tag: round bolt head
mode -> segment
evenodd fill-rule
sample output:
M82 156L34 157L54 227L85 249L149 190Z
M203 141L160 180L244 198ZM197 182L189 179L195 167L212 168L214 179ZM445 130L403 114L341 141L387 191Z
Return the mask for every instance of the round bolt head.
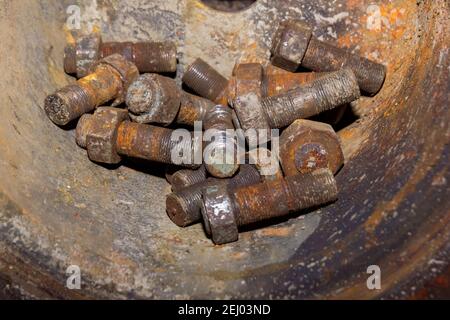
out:
M271 50L272 56L271 60L273 65L287 70L292 72L296 71L301 64L312 36L312 31L304 23L294 20L292 21L286 21L281 23L274 37Z
M327 124L308 120L301 119L296 121L285 130L280 137L280 160L283 171L286 176L291 176L300 173L307 173L312 172L320 168L329 168L335 175L344 163L344 158L339 139L337 135L331 126Z
M202 210L201 208L206 232L211 236L212 240L215 244L223 244L233 242L238 240L238 228L235 217L231 198L228 193L226 185L222 184L212 186L208 186L203 192Z
M97 109L92 118L90 125L90 131L86 137L86 146L88 154L90 160L97 162L111 164L116 164L120 162L121 157L116 150L117 133L120 125L123 121L128 120L128 112L123 109L108 107L102 107Z
M113 107L118 105L124 102L126 93L128 88L135 79L139 76L139 72L136 66L131 62L126 59L126 58L119 54L113 54L102 59L97 62L92 68L93 72L97 66L104 65L108 65L118 72L121 78L123 85L122 89L115 101L112 104Z
M181 101L181 95L180 91L173 80L169 78L155 74L143 74L136 79L129 87L126 97L126 102L132 120L139 123L157 123L165 125L171 124L176 117L180 107Z

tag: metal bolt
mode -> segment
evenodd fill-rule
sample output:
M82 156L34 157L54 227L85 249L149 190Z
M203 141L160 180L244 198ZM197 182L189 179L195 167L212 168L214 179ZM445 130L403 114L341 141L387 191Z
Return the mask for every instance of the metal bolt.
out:
M170 78L155 74L143 74L136 79L130 86L127 92L126 102L132 120L139 123L155 123L168 125L175 121L177 124L181 124L193 126L195 121L202 121L206 113L214 107L214 103L206 99L186 93L178 88L175 81Z
M166 178L171 185L173 191L178 191L186 187L205 181L207 178L207 174L205 166L201 165L197 170L187 169L177 170L174 172L166 172ZM172 168L169 169L172 170Z
M339 138L331 126L324 123L301 119L296 121L284 130L280 138L280 160L285 176L295 175L299 173L308 173L316 170L320 168L329 168L335 175L344 163L344 158L340 143Z
M362 91L371 95L378 93L383 85L386 75L386 67L383 65L351 53L345 50L326 43L317 39L312 36L312 30L306 25L300 21L292 20L281 23L275 35L271 49L272 57L272 63L289 71L295 71L300 65L313 71L324 72L336 71L342 68L350 68L355 74Z
M181 165L195 169L198 165L194 164L194 140L180 142L172 140L172 136L173 130L165 128L131 122L128 119L128 114L126 110L117 108L103 107L97 109L93 115L89 114L85 114L79 122L76 129L76 140L79 146L87 149L88 156L92 161L101 163L116 164L121 161L122 156L127 156L169 164L173 164L172 155L172 149L178 146L184 150L191 150L192 158L189 163Z
M198 58L188 67L183 76L182 81L191 89L201 96L217 103L221 103L226 95L226 91L228 84L228 80L221 75L212 67L203 60Z
M265 148L259 147L248 152L247 155L250 164L253 164L257 168L261 175L262 181L270 181L282 178L283 176L279 161L277 157L271 153L271 151Z
M287 126L297 119L308 118L347 103L354 101L360 97L360 91L354 73L349 69L343 69L338 71L326 74L319 78L302 86L280 95L259 99L257 95L252 93L239 97L235 100L234 107L237 116L234 120L237 128L241 128L245 131L249 129L253 129L268 130L272 128L282 128ZM260 139L259 144L268 141ZM267 135L267 139L270 139L270 135Z
M327 169L320 169L310 173L302 174L239 188L231 191L221 185L209 186L203 191L202 215L206 231L211 237L214 244L224 244L238 240L238 228L273 218L285 216L291 212L326 204L336 200L338 195L338 191L335 179L331 171Z
M93 71L87 76L78 80L76 84L66 86L46 98L44 108L47 115L56 125L64 125L86 113L90 112L99 106L109 101L114 99L113 106L118 105L123 102L126 91L129 85L139 74L136 66L119 55L115 54L101 60L93 67Z
M67 45L65 49L64 64L65 71L70 74L75 74L80 78L87 75L92 65L98 60L113 54L120 54L129 61L134 63L141 73L168 73L175 72L177 67L177 50L175 44L171 42L102 42L101 35L97 32L80 37L75 41Z
M169 217L177 226L184 227L201 221L202 216L200 211L201 205L202 190L207 186L212 186L221 184L230 189L234 189L238 187L255 184L261 181L261 176L256 168L247 164L241 164L239 171L232 179L223 179L209 178L205 181L192 185L176 191L168 195L166 199L166 209Z
M236 158L237 152L236 136L230 136L230 129L234 134L234 128L231 109L228 107L220 105L216 105L205 115L204 124L204 129L209 131L213 136L211 140L205 144L205 166L208 172L213 176L219 178L223 178L232 177L240 167Z

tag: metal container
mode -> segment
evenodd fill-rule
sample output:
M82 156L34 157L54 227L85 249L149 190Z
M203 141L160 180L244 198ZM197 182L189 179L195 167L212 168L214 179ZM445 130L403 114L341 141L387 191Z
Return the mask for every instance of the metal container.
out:
M155 0L140 8L142 1L1 1L0 6L0 277L0 297L81 298L418 298L448 296L450 228L449 173L449 110L448 5L447 1L315 0L260 0L240 12L221 12L195 0ZM340 192L339 200L333 205L266 228L250 230L241 234L239 242L223 246L212 246L200 225L185 229L177 228L165 214L164 202L170 188L162 174L154 176L147 173L158 173L153 164L142 169L132 163L116 168L106 168L92 163L75 143L73 126L62 130L48 120L43 109L44 96L75 80L63 72L63 55L69 29L80 23L81 28L99 27L106 41L175 40L179 53L179 80L185 67L199 56L229 79L235 62L267 62L276 21L288 17L301 19L314 26L314 36L388 65L388 75L382 91L373 98L364 98L351 108L360 119L339 131L347 164L337 176ZM379 265L381 272L381 290L368 290L366 282L370 265ZM78 266L81 272L81 290L69 290L66 285L71 266Z

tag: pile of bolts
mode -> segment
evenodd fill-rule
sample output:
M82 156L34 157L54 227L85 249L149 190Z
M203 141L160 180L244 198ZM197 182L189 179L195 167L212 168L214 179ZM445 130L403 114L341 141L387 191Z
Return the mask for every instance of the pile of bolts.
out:
M76 143L86 150L90 161L105 164L118 164L123 157L139 158L170 165L166 175L172 186L172 193L167 196L166 207L169 218L178 226L185 227L203 221L206 232L215 244L224 244L238 240L238 230L243 226L248 226L310 208L315 208L337 201L338 193L335 176L345 162L338 136L331 125L310 118L355 101L363 94L370 96L377 94L385 80L386 70L384 66L314 38L311 29L301 21L282 21L274 35L271 51L271 64L264 68L260 63L240 63L235 66L231 79L227 79L199 57L185 70L182 81L194 94L183 91L169 75L177 72L177 49L172 42L103 42L99 33L80 36L66 46L64 61L65 72L76 75L78 81L51 94L45 99L45 112L56 125L64 126L78 119L76 130ZM196 138L194 132L189 132L187 139L174 139L174 129L168 127L193 127L198 123L202 124L202 130L214 130L214 137L205 143ZM188 161L179 161L173 150L184 150L188 148ZM238 142L244 140L244 161L237 161ZM275 128L282 132L276 144L270 133ZM224 161L223 155L229 156L231 146L233 162ZM199 152L202 156L199 163L192 158ZM313 72L296 72L301 67Z

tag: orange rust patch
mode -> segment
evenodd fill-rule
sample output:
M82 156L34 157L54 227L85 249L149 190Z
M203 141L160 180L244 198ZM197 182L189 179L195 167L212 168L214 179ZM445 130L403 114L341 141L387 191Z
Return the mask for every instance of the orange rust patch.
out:
M289 236L292 232L293 231L292 227L271 227L269 228L261 229L259 232L259 234L263 236L276 237L285 237Z

